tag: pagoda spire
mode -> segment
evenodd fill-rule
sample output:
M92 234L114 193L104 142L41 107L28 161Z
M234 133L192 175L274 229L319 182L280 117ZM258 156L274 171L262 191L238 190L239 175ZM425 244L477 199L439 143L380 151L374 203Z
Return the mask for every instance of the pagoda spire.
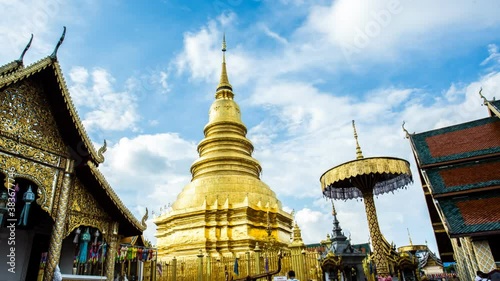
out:
M220 79L220 81L217 87L216 94L216 99L232 99L234 98L234 94L232 91L232 87L229 81L227 73L226 64L225 54L226 50L226 45L225 34L223 35L222 48L222 69Z
M334 205L334 201L332 200L331 200L332 207L333 225L333 237L339 237L343 236L342 230L340 226L340 224L337 218L337 213Z
M354 136L356 143L356 159L362 159L364 158L358 141L358 136L356 131L355 122L356 121L352 120L352 124L354 131Z

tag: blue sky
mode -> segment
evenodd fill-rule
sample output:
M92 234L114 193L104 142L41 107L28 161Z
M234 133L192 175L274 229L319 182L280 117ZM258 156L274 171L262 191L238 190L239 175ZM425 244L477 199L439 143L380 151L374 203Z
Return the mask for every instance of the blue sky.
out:
M227 59L229 76L255 149L254 157L261 162L263 169L262 179L275 191L287 210L294 209L306 243L317 243L331 231L330 203L321 196L319 178L328 168L355 158L355 148L350 121L356 119L360 143L366 156L394 156L409 160L416 175L414 159L401 127L403 119L409 132L419 132L487 116L477 92L482 85L484 95L491 98L500 92L500 16L500 2L492 0L458 1L362 0L312 1L291 0L141 1L79 1L75 3L63 0L17 1L2 0L0 4L2 15L0 22L0 62L6 63L18 58L31 33L35 35L34 42L24 61L29 64L51 53L65 25L69 29L58 56L74 102L92 140L99 146L103 139L108 140L109 149L101 169L128 207L140 218L146 206L156 211L171 202L190 179L189 167L196 157L196 145L203 137L203 130L218 81L221 60L220 41L225 31L228 45ZM419 180L415 177L415 184L408 189L381 196L376 201L381 229L387 239L400 246L408 243L407 227L415 244L428 242L431 249L437 250ZM369 241L363 204L357 201L336 202L341 225L356 244ZM154 241L154 225L150 219L146 236Z

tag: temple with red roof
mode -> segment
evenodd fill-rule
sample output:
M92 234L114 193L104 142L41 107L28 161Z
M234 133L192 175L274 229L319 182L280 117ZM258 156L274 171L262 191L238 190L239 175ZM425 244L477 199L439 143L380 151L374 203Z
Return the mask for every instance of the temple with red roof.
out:
M443 262L456 262L457 272L461 280L473 280L477 270L489 272L497 268L500 260L500 109L500 101L488 100L480 93L489 112L489 117L421 133L407 134L417 163L424 193L436 239L440 256Z

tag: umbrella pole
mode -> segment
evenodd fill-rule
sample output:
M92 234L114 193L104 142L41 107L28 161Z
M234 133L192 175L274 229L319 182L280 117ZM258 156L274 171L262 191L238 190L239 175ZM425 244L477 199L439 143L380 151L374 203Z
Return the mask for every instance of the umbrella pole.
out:
M375 205L372 192L366 192L362 194L365 207L368 223L370 233L371 241L373 248L373 259L376 266L377 274L379 276L386 276L389 274L387 260L385 254L384 256L385 241L381 233L378 222Z

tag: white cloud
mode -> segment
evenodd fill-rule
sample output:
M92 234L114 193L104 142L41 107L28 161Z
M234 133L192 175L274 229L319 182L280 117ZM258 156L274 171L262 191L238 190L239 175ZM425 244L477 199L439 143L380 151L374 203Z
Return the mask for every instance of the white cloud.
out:
M433 1L381 0L366 2L359 0L341 0L330 2L330 4L312 6L311 11L305 24L301 29L302 34L314 33L323 36L319 40L339 49L348 60L373 60L382 61L404 55L406 50L415 49L424 50L431 46L435 48L450 47L449 43L456 41L459 37L462 45L472 39L454 36L455 32L477 32L500 24L500 20L495 11L500 9L500 3L495 1L455 1L449 0L437 2Z
M148 229L145 234L148 239L155 241L154 236L156 227L152 222L153 218L152 211L158 213L159 209L170 202L173 202L183 186L190 181L189 167L196 157L196 145L192 142L182 139L178 134L170 133L149 135L142 135L132 138L122 138L117 143L110 145L106 154L106 161L102 164L101 169L110 183L127 207L140 219L144 213L145 208L148 207L149 211Z
M107 70L100 68L95 68L90 72L86 69L82 67L73 67L69 74L71 84L69 90L78 109L84 112L82 121L85 127L91 131L96 129L109 130L116 130L137 129L136 124L140 117L137 111L136 97L131 93L126 91L118 92L113 87L115 80Z
M271 38L272 38L281 43L286 45L288 42L285 38L281 36L277 33L271 30L270 29L267 25L263 24L261 24L261 28L264 33L265 34Z
M489 44L488 46L488 50L489 56L480 64L483 65L487 65L491 63L495 65L496 66L500 65L500 54L498 46L495 44Z
M223 27L228 26L231 24L234 24L235 21L237 21L237 15L233 12L223 12L225 13L221 13L220 16L217 17L217 19Z

